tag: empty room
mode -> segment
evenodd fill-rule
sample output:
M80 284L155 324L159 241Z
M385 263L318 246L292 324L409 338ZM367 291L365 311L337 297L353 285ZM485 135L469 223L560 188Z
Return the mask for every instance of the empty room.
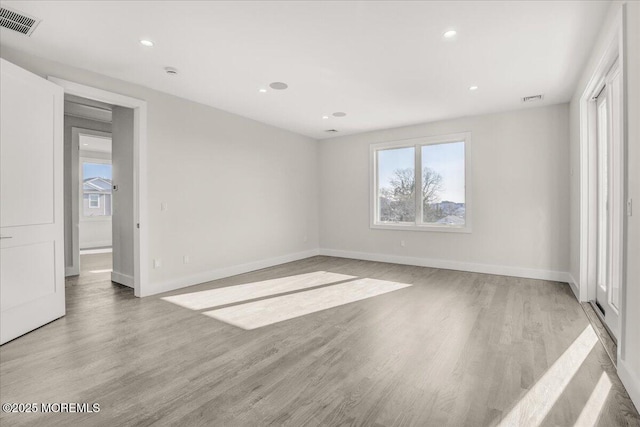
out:
M0 425L5 426L549 426L640 426L640 1L37 1L1 0L0 17Z

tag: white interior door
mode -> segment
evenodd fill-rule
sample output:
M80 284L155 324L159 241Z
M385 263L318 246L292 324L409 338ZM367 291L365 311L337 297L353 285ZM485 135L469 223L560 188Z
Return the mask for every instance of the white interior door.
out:
M595 301L610 331L617 338L619 327L620 285L622 278L622 233L624 209L623 184L622 106L620 72L617 62L606 77L605 85L596 98L597 180L597 238L596 261L596 284Z
M0 58L0 236L0 345L64 315L65 311L63 222L63 88Z

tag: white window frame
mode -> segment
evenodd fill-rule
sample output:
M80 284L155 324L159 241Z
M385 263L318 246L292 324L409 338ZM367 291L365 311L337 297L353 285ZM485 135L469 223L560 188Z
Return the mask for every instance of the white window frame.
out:
M111 221L112 219L113 211L111 215L85 216L84 213L83 202L84 192L83 188L84 178L83 169L84 163L90 163L107 164L112 165L112 160L109 158L104 158L90 157L82 154L79 158L79 181L78 185L79 189L80 210L79 214L80 222L95 221Z
M471 176L471 131L452 134L416 138L371 144L370 149L370 229L425 231L467 233L472 233L472 200L470 180ZM377 152L381 150L413 147L415 151L415 171L422 171L422 162L421 147L427 145L435 145L456 142L464 142L465 168L465 225L438 225L431 223L422 223L422 202L416 192L416 223L388 223L379 221L378 177ZM422 173L416 173L417 181L415 187L421 189Z
M96 193L89 193L89 208L100 208L100 195ZM92 197L93 196L97 196L95 201L97 202L97 205L95 206L92 205L93 202Z

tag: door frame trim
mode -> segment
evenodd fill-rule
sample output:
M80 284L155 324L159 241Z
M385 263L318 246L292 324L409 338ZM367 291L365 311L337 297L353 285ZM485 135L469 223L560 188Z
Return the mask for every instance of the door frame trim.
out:
M596 115L594 97L603 86L608 73L617 59L620 68L622 84L621 94L622 98L622 158L626 157L627 145L626 72L624 41L624 14L625 8L623 4L608 35L609 43L603 52L591 77L582 94L579 102L580 128L580 221L579 282L579 300L585 302L596 298L590 285L595 279L595 255L597 230L594 193L597 183L591 171L595 166L596 152L595 123ZM618 333L618 360L624 359L625 344L623 339L626 327L624 314L626 310L625 244L626 216L622 211L622 235L616 244L622 247L620 267L621 273L619 318ZM626 162L621 169L622 200L627 200Z
M148 256L148 211L147 202L148 198L147 187L147 105L146 101L55 77L48 75L48 80L62 87L65 94L73 95L133 109L134 113L133 173L134 177L134 222L140 225L134 231L134 294L138 297L144 296L148 288L149 281Z
M79 244L80 202L80 191L81 183L79 177L80 160L79 147L79 139L80 135L90 135L111 138L111 133L74 126L70 129L72 133L71 142L71 236L72 265L65 268L65 276L72 276L80 274L80 248Z

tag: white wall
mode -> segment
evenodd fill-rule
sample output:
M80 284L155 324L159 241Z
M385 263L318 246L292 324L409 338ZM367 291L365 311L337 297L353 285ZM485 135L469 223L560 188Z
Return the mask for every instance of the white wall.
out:
M79 246L81 250L94 248L109 247L112 245L112 224L111 217L97 220L80 220L79 227Z
M623 2L617 1L612 3L606 20L576 88L570 107L570 166L574 171L570 184L571 192L571 232L570 249L571 256L570 271L575 281L580 282L580 247L581 243L580 224L580 99L601 58L611 39L618 15L625 4L626 9L625 26L626 30L624 35L626 47L624 60L626 64L626 74L627 142L628 146L627 159L627 195L634 200L634 215L627 218L625 266L626 276L625 283L626 291L623 327L621 333L618 360L618 372L636 405L640 408L640 309L640 246L640 167L640 6L639 2Z
M320 213L321 222L320 242L323 253L442 267L564 280L569 266L569 248L568 123L568 104L471 117L372 132L320 141L321 184ZM456 233L370 229L369 146L373 143L419 137L465 132L473 133L470 151L472 171L466 182L472 186L472 234Z
M161 259L162 268L150 270L150 285L145 295L312 255L317 252L318 243L317 194L317 148L314 140L207 106L182 99L146 88L36 57L3 46L1 54L5 59L42 76L50 75L145 100L148 104L148 188L149 224L141 224L149 230L149 254L151 259ZM160 212L161 202L166 202L169 210ZM190 264L183 264L183 255L190 255Z

